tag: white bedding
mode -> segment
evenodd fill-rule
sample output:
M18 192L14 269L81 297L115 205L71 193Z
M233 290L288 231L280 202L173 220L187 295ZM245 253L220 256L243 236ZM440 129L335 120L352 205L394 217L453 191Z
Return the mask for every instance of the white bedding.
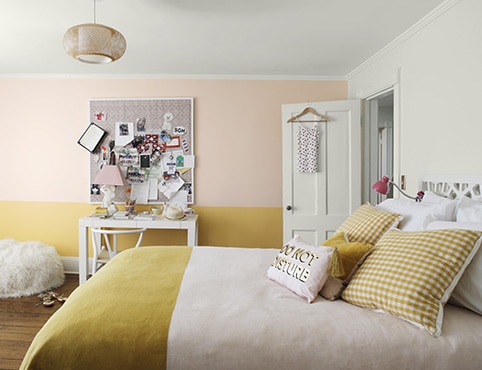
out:
M195 247L183 279L170 327L168 342L167 369L385 369L482 369L482 363L482 317L468 310L450 305L445 306L445 311L442 336L434 339L424 331L401 319L354 306L340 300L332 302L319 297L311 304L266 277L266 271L279 251L274 249Z

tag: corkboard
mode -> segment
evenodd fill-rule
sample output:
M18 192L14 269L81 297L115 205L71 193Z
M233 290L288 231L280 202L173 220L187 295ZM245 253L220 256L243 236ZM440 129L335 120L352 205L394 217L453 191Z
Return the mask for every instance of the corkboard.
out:
M101 186L94 184L94 180L103 164L109 164L113 158L118 166L122 169L129 183L127 187L118 186L116 192L115 203L122 203L132 198L132 194L137 194L137 190L148 183L151 189L147 204L153 204L167 202L180 195L186 198L188 204L194 204L194 173L193 118L193 98L154 98L150 99L90 99L90 120L108 132L98 150L90 155L90 202L95 203L100 203L104 195L99 190ZM185 159L185 167L170 168L166 173L167 156L174 160L181 157L183 162L176 162L176 166L183 165ZM181 182L183 186L177 191L173 191ZM162 182L163 186L158 190ZM154 183L156 188L154 192Z

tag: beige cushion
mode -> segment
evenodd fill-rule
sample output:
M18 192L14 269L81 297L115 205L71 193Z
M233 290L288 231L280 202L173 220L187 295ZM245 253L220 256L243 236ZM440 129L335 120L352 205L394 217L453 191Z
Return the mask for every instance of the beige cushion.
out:
M343 223L337 230L335 234L340 232L344 232L347 239L351 242L360 242L364 243L375 244L382 235L391 227L396 227L403 217L401 214L382 211L371 205L367 202L355 210Z
M445 230L410 232L405 232L395 229L386 232L377 243L372 252L354 276L342 294L342 298L350 303L392 314L425 329L434 337L441 335L443 314L443 306L447 301L460 278L480 246L480 239L482 232L467 230Z
M362 265L373 249L371 249L364 254L355 265L352 269L349 275L343 280L334 277L329 275L327 280L323 286L319 294L324 298L331 301L337 300L341 297L342 293L351 280L354 275L357 271Z

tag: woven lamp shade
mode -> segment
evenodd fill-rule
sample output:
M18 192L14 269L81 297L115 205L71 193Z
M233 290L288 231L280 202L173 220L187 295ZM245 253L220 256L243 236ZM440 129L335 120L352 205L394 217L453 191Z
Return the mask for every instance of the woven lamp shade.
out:
M74 58L85 63L98 64L106 64L117 60L122 57L126 49L126 41L123 35L115 29L101 24L93 23L87 23L74 26L68 29L64 36L63 42L66 52Z

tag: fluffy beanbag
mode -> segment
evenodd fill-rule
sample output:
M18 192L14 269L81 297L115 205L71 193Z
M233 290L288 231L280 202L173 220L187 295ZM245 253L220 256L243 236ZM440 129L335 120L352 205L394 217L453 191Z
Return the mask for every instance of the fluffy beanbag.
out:
M0 264L1 268L0 281L0 298L30 296L62 285L65 279L63 267L60 257L54 247L33 241L19 242L12 239L0 240Z

